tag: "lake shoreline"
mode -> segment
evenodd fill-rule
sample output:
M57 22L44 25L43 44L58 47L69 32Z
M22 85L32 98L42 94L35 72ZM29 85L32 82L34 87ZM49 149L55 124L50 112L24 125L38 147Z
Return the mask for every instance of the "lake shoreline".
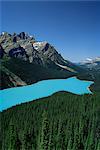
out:
M90 90L90 85L94 83L91 81L89 81L79 80L76 76L65 79L61 79L43 80L38 82L34 84L20 87L6 89L4 90L0 90L0 94L2 98L1 102L1 106L0 110L4 110L11 107L16 105L19 104L27 102L38 99L46 97L51 95L57 92L63 91L72 93L78 95L88 94L92 94L92 92Z

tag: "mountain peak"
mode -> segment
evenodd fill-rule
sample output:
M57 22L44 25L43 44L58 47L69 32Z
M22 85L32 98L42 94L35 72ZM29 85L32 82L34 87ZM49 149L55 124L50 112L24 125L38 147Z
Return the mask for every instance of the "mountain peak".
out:
M2 59L4 55L5 56L11 58L13 57L22 59L22 60L41 65L42 66L49 67L53 68L52 67L57 69L64 70L72 72L77 72L73 70L73 69L75 65L72 63L64 59L57 51L54 46L53 46L49 43L46 41L36 41L34 37L34 36L27 34L26 32L14 33L12 35L6 32L0 35L0 41L2 48L0 50L3 53L0 53L1 56L0 56Z

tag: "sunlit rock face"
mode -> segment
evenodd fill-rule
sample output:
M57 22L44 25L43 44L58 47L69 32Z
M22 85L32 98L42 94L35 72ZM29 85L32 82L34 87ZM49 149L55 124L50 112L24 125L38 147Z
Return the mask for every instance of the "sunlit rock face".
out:
M71 70L75 69L75 64L74 64L69 61L64 59L57 51L55 47L50 44L46 41L36 41L34 37L35 36L30 36L30 35L24 32L18 33L20 34L14 33L12 35L6 32L5 32L0 35L0 41L1 45L4 50L4 53L1 54L1 58L4 58L2 57L6 56L10 58L15 57L15 58L19 58L30 63L34 63L42 66L45 67L52 69L62 70L66 70L72 72L74 72ZM63 66L65 67L60 67ZM70 69L71 68L73 69Z
M55 48L46 41L42 42L40 42L36 41L34 37L27 34L28 33L22 32L18 34L15 33L12 35L6 32L3 32L0 36L0 40L1 44L4 49L4 50L7 54L11 54L8 56L12 57L12 56L16 57L20 58L19 57L23 59L23 54L22 49L19 47L23 47L23 49L25 49L26 54L26 58L24 58L25 60L29 60L30 63L34 62L38 64L38 63L42 65L46 65L47 61L51 61L55 63L56 62L63 64L64 62L64 64L68 61L65 61L61 55L57 52ZM13 51L15 52L12 52Z

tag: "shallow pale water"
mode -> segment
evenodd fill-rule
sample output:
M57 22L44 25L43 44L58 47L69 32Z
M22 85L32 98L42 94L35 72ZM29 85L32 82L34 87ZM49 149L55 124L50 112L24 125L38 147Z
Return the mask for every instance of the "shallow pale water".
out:
M15 105L26 102L34 100L45 97L49 96L56 92L61 91L65 91L70 92L72 93L81 95L82 94L90 94L92 93L89 89L88 87L94 82L90 81L86 81L80 80L75 77L70 77L72 78L65 79L61 79L45 80L38 82L34 84L21 87L17 87L1 90L0 91L0 111L1 111Z

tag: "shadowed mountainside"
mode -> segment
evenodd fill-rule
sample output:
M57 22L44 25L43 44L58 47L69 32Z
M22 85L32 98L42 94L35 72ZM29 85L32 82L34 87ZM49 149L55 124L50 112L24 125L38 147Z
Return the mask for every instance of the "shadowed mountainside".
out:
M19 34L14 33L13 35L10 34L6 32L5 32L0 35L0 44L1 42L0 49L0 55L1 61L0 59L1 67L1 85L1 89L7 88L9 87L20 86L28 84L31 84L41 80L47 79L64 78L70 77L76 75L78 72L83 71L82 69L69 61L64 59L57 51L52 45L47 42L40 42L36 41L34 37L29 35L24 32L22 32ZM17 78L13 77L16 76Z

